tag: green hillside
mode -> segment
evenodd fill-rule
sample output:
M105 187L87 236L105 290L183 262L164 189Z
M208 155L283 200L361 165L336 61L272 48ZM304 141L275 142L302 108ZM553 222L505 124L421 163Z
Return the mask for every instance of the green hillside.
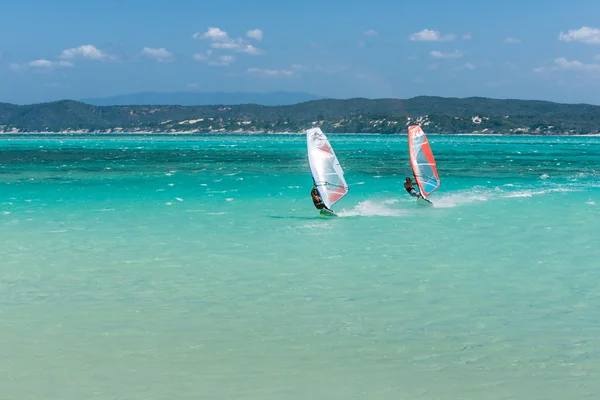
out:
M542 101L514 100L503 100L484 98L449 98L421 96L405 100L399 99L370 99L358 98L343 100L330 99L310 101L293 105L281 106L266 106L251 104L224 106L220 105L208 106L96 106L69 100L23 106L0 103L0 132L33 132L79 132L83 133L120 132L195 132L201 133L220 132L300 132L310 127L321 126L326 133L404 133L408 124L419 123L430 133L551 134L583 134L598 133L600 125L600 106L584 104L564 104Z

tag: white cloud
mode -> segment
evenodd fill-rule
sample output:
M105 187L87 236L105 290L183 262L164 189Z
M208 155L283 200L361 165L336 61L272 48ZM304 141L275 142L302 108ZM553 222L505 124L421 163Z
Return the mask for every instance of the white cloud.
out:
M92 45L88 44L89 45L84 45L74 48L66 49L61 53L60 58L67 59L72 59L78 56L89 59L94 60L100 60L108 58L108 55L104 53Z
M364 37L374 37L379 35L379 34L376 30L370 29L363 32L363 34ZM367 44L367 43L366 39L362 39L357 42L357 46L360 48L365 48Z
M248 68L247 72L253 74L262 75L260 76L277 77L288 77L293 76L294 72L290 70L283 70L285 69L277 70L273 69L255 68Z
M248 54L254 55L258 55L263 53L263 51L262 50L257 48L252 45L246 45L241 51Z
M198 61L204 61L210 59L212 52L212 50L207 50L205 54L199 54L201 53L194 54L193 58Z
M262 40L263 36L263 34L262 30L258 29L253 29L255 30L251 30L247 31L246 36L248 37L259 41Z
M207 31L203 35L198 32L195 33L191 36L195 39L209 39L215 41L226 41L230 40L229 35L224 31L218 28L214 27L209 27Z
M28 64L33 67L46 68L50 67L54 64L51 61L43 59L40 59L29 62L31 63Z
M542 67L534 68L533 72L539 73L553 71L571 71L594 72L600 72L600 64L589 64L583 63L577 60L569 61L566 58L562 57L554 60L554 65L550 67Z
M412 41L451 41L455 39L455 35L453 34L442 35L439 31L431 30L427 29L423 29L422 31L415 33L411 34L408 38Z
M302 72L316 73L329 74L337 74L348 71L349 68L347 66L339 65L326 65L318 64L306 65L298 64L294 64L290 67L293 71Z
M241 38L237 42L229 36L229 34L219 28L213 27L209 27L205 33L201 34L197 32L191 36L195 39L207 39L212 42L210 46L214 48L225 49L234 49L240 46Z
M195 39L208 39L212 48L218 49L233 50L253 55L263 54L262 50L250 44L246 44L243 38L232 39L228 33L218 28L211 27L203 34L195 33L191 36ZM247 36L257 40L262 40L262 30L256 29L247 32Z
M596 60L600 60L600 53L599 55L597 55L593 58Z
M236 41L231 40L230 42L216 42L209 45L213 48L220 49L238 49L240 46L240 44L235 42Z
M570 30L566 33L561 31L558 38L559 40L567 42L580 42L588 44L600 44L600 29L593 28L585 26L575 30Z
M14 72L23 72L31 68L38 71L43 70L49 70L54 68L67 67L73 67L73 64L71 62L62 60L58 61L53 61L45 59L38 59L27 63L21 64L16 63L12 63L9 65L9 69Z
M144 56L151 58L153 58L160 62L164 61L168 61L172 59L173 56L171 52L168 51L164 48L152 48L144 47L144 48L141 53Z
M466 34L462 36L462 39L465 40L470 40L472 39L472 35L469 33L470 34Z
M65 67L71 67L74 65L70 62L66 61L61 61L55 62L44 59L39 59L37 60L31 61L29 64L30 67L39 68Z
M221 55L223 56L218 56L216 59L209 61L209 65L218 66L227 66L234 62L236 60L234 56L228 55Z
M505 44L506 43L521 43L521 40L517 38L508 37L504 39Z
M214 57L212 55L212 50L207 50L205 54L194 54L193 58L198 61L206 62L208 65L215 66L228 66L236 60L234 56L229 55L225 55Z
M25 64L12 63L9 67L12 71L23 71L29 68L40 70L61 67L74 67L73 63L66 59L73 59L79 57L95 60L109 59L113 59L115 58L99 50L91 45L84 45L77 47L64 50L58 58L62 60L55 61L44 59L37 59Z
M457 50L456 51L449 53L445 53L438 51L432 51L431 50L430 55L435 58L459 58L463 56L463 53Z
M468 62L466 62L463 66L463 68L471 70L475 69L475 66L472 64Z

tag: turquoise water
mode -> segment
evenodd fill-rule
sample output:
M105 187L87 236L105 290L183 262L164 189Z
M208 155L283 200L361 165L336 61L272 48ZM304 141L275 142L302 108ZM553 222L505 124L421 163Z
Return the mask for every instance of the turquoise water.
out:
M410 170L405 136L329 136L351 185L349 194L334 206L340 218L322 218L312 205L304 136L224 136L98 138L94 137L5 137L0 142L0 399L56 399L596 399L600 390L600 235L600 138L429 136L443 184L431 197L435 207L418 207L401 186Z

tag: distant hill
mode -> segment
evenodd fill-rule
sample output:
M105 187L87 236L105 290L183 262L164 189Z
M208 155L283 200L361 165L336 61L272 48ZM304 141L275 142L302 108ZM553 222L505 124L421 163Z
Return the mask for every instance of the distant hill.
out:
M281 91L264 93L252 92L173 92L169 93L155 92L145 92L107 97L82 99L81 101L88 104L99 106L128 105L181 105L185 106L208 105L226 105L255 104L271 106L290 105L304 102L314 100L324 99L324 97L302 92L289 92Z
M131 132L170 133L180 132L199 133L234 132L301 132L309 127L320 126L327 133L405 133L408 124L421 124L428 133L541 134L583 134L598 133L600 126L600 106L584 104L564 104L542 101L514 100L503 100L484 98L449 98L422 96L409 99L372 99L357 98L344 100L324 99L283 106L267 106L255 104L186 106L163 105L95 106L70 100L22 106L0 103L0 132L72 132L89 133Z

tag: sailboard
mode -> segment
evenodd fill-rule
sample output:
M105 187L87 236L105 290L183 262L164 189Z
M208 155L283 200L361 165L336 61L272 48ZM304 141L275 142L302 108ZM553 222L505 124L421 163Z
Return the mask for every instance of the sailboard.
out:
M320 215L336 215L331 209L332 206L347 194L349 188L345 180L343 170L332 147L324 133L318 127L309 129L306 132L307 149L311 175L318 192L328 210L322 209Z
M439 188L441 184L437 170L436 163L430 145L424 132L420 126L413 125L408 127L408 141L410 157L410 161L413 173L421 195L421 197L417 197L417 204L423 204L432 205L431 201L426 198Z

